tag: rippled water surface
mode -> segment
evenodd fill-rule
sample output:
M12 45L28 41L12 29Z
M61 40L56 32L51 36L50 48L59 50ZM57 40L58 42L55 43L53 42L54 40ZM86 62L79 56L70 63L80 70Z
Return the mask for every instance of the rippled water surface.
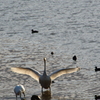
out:
M10 70L11 67L27 67L35 69L43 73L43 58L46 57L47 59L47 72L48 74L55 70L62 68L80 67L81 69L80 71L70 74L64 75L54 80L56 82L51 85L51 94L47 95L47 99L45 95L43 100L94 100L94 95L100 95L100 72L94 72L95 65L99 67L100 57L100 0L0 0L0 100L15 100L15 95L13 91L14 87L18 84L23 84L26 89L26 100L30 100L31 96L34 94L41 96L41 89L39 84L33 79L29 76L15 73ZM37 33L31 34L31 28L40 31ZM77 60L75 63L72 59L73 55L77 55ZM53 57L51 54L52 50L54 53Z

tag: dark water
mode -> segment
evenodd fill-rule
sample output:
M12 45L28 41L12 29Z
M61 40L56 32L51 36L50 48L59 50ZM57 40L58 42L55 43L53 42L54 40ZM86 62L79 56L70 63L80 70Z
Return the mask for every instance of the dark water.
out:
M45 100L94 100L94 95L100 95L100 72L95 73L94 69L95 65L99 67L100 57L100 0L48 0L50 1L42 0L1 0L0 3L0 100L15 100L15 95L13 91L14 87L18 84L23 84L26 89L26 96L27 100L30 100L31 96L34 94L41 96L41 89L39 84L35 80L28 76L15 73L11 72L10 69L12 67L29 67L37 70L43 73L43 58L46 57L47 59L47 73L51 73L53 71L61 68L72 67L80 67L81 69L80 71L70 74L61 76L54 81L56 82L52 84L51 89L52 89L50 98ZM77 55L78 60L75 63L72 59L72 55ZM31 29L39 30L39 33L31 34ZM53 57L51 54L52 50L54 53Z

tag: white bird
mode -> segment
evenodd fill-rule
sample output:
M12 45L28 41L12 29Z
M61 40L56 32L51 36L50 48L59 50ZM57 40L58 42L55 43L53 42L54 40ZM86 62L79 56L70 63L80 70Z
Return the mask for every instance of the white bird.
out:
M16 100L17 100L17 95L20 95L20 97L22 100L21 95L23 93L25 99L25 89L23 85L17 85L16 87L15 85L14 91L16 96Z
M22 74L26 74L30 76L39 82L42 88L42 92L43 92L43 88L48 89L49 88L50 90L50 86L53 80L60 76L64 74L72 73L78 71L80 68L79 67L75 68L71 68L67 69L67 68L60 69L55 71L49 75L46 74L46 58L44 58L44 71L42 76L38 71L28 68L16 67L10 69L14 72L16 72Z

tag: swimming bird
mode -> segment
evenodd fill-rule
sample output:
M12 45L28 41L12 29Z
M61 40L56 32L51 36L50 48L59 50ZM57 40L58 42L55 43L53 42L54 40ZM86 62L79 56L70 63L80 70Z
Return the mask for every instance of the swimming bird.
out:
M36 95L32 95L31 100L40 100L40 98Z
M38 33L38 31L37 30L33 30L32 28L31 32L34 33Z
M55 52L51 52L51 55L55 54L53 53Z
M47 88L51 89L50 86L53 80L60 76L64 74L72 73L78 71L80 68L79 67L75 68L68 68L70 69L64 68L60 69L53 72L49 75L47 75L46 70L46 58L44 58L44 70L43 75L42 75L37 71L30 68L15 67L13 67L10 69L14 72L16 72L22 74L26 74L30 76L39 82L42 88L41 87L42 94L43 92L43 88L45 89L49 89Z
M21 95L23 93L25 99L25 89L23 85L17 85L16 87L15 85L14 91L16 96L16 100L17 100L17 95L20 95L20 99L22 100Z
M78 60L77 59L76 55L74 55L73 58L74 61Z
M95 100L100 100L100 96L95 95Z
M97 68L97 66L95 66L95 72L100 71L100 68Z

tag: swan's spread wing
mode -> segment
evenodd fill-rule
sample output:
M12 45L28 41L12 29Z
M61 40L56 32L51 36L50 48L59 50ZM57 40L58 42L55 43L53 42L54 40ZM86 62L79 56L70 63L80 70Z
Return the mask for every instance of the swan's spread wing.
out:
M36 80L39 81L39 77L41 76L39 72L36 71L29 68L16 67L14 67L10 69L12 70L12 71L17 73L29 75L30 76Z
M68 69L64 68L66 69L61 69L54 72L49 75L51 79L52 80L53 80L60 76L64 74L72 73L77 71L81 68L78 67L76 68L70 68Z

